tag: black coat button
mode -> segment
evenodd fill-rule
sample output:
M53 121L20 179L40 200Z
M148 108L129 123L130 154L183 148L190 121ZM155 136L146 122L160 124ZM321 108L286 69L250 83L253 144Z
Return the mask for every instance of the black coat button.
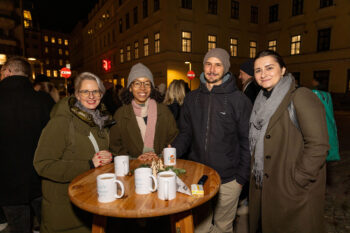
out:
M270 155L266 155L265 158L267 159L271 159L271 156Z
M267 138L265 139L270 139L272 137L269 135L264 136Z

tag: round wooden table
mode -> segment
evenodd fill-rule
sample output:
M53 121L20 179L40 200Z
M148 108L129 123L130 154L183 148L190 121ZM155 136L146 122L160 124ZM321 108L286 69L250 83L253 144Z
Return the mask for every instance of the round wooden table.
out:
M117 178L123 182L125 189L125 196L110 203L99 203L97 197L96 178L99 174L106 173L114 173L114 163L105 166L90 170L80 175L73 180L69 186L68 194L72 202L77 206L84 210L94 214L92 230L93 233L104 233L107 217L132 218L138 218L153 217L167 215L171 215L172 232L184 232L189 233L194 232L192 209L208 201L218 192L221 182L218 173L213 169L202 164L187 160L177 159L177 163L175 167L185 169L186 173L179 176L184 183L190 188L191 184L196 184L203 175L207 175L208 179L204 186L205 195L202 197L196 197L183 194L178 192L175 199L168 201L158 199L157 192L144 195L135 194L134 175ZM130 160L130 170L137 168L141 164L139 160Z

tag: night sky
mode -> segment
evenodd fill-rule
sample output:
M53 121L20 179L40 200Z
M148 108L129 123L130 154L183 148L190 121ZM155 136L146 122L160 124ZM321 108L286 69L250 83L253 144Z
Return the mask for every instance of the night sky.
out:
M88 14L98 1L99 0L31 0L34 4L37 16L39 20L40 27L43 29L47 29L59 31L69 33L73 30L78 21L83 19L87 19Z

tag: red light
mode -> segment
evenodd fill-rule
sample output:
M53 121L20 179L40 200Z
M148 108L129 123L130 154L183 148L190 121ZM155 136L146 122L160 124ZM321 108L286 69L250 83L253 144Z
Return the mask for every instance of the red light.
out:
M111 61L107 59L103 59L102 62L102 67L105 71L109 71L111 68Z

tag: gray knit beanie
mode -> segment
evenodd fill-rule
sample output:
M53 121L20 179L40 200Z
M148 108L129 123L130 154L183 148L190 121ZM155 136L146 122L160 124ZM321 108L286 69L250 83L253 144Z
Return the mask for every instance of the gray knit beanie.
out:
M132 67L129 74L128 78L127 87L131 86L130 85L135 79L143 77L148 78L152 84L153 88L154 86L153 76L151 72L146 66L141 63L138 63L133 66Z
M225 74L229 71L230 65L230 57L227 51L221 48L214 48L207 52L205 56L203 62L203 66L209 58L212 57L218 58L222 63L224 67L224 74Z

